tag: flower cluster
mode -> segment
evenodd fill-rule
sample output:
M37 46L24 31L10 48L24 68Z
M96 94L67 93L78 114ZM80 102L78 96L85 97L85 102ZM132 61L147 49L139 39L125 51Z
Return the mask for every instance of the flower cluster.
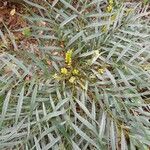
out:
M65 68L61 68L61 74L66 75L68 74L68 70Z
M72 71L73 76L74 75L79 75L79 70L75 69Z
M65 68L61 68L61 75L63 78L64 76L66 80L67 78L70 83L75 83L76 78L77 80L77 75L78 77L80 73L78 69L72 69L68 68L70 69Z
M113 0L108 0L108 6L106 8L106 13L111 13L115 4ZM107 25L106 25L102 26L102 27L101 31L105 33L106 33L108 29L107 30ZM113 14L111 17L112 24L114 22L116 18L116 14ZM107 20L107 17L102 18L105 20Z
M113 8L113 4L114 4L113 0L109 0L109 5L107 7L107 12L111 12Z
M72 62L72 59L73 49L69 50L68 50L65 55L65 61L68 66L71 66Z
M80 71L72 66L72 59L73 49L69 50L68 50L65 55L65 62L67 66L66 67L62 67L59 74L57 74L55 73L53 77L55 79L59 81L62 79L64 79L68 81L73 84L74 84L80 74Z

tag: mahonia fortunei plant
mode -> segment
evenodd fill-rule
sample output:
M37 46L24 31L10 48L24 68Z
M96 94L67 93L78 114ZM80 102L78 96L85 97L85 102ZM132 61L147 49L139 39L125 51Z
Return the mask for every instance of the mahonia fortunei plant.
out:
M37 40L37 45L32 45L30 49L34 52L26 52L22 55L24 47L20 47L19 53L27 59L18 58L17 53L11 55L6 53L0 54L0 108L1 112L0 117L0 149L15 149L59 150L106 150L110 149L115 150L148 150L150 146L149 142L150 140L149 108L150 92L150 43L150 36L149 6L143 6L139 3L124 3L118 0L84 0L80 1L66 0L44 1L37 3L25 0L27 4L34 8L28 15L24 17L29 25L30 35L24 37ZM7 48L4 32L0 30L0 36L4 44ZM8 29L14 48L17 45L10 30ZM24 31L23 28L17 31Z

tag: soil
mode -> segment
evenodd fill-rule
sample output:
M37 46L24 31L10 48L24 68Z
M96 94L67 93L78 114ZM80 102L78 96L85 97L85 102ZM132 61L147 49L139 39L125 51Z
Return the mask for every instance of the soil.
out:
M29 38L25 37L21 31L16 32L16 30L23 28L27 28L28 27L28 23L26 21L21 15L28 15L29 12L28 11L23 2L23 0L0 0L0 27L1 33L2 31L7 42L7 46L6 44L5 46L3 41L0 41L0 53L4 52L4 51L13 53L13 51L17 51L21 49L16 46L23 47L25 48L23 49L30 49L31 45L34 45L36 48L38 44L36 40L28 37ZM15 39L16 45L11 44L13 43L7 30L6 27L8 28L8 29L13 35ZM131 2L137 2L142 0L125 0ZM40 5L41 1L42 0L33 0L34 2L37 1ZM32 9L32 11L36 11L36 9L32 8L31 8L28 6L29 9ZM11 12L11 11L15 11L13 15ZM52 0L47 0L50 2L52 2Z

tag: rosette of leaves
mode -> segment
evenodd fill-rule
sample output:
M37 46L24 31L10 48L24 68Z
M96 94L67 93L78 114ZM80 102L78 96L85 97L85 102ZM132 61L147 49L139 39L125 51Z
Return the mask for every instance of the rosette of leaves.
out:
M16 149L59 150L57 149L76 150L98 150L113 149L132 150L136 149L143 150L148 150L150 145L150 124L149 120L150 114L150 109L149 105L150 99L150 72L149 68L150 56L150 22L149 17L150 13L147 6L143 7L139 4L135 4L130 9L126 3L122 4L115 2L114 7L111 12L107 12L107 6L110 4L103 0L97 1L80 1L64 0L49 2L44 1L42 5L25 0L31 6L37 8L37 12L31 12L30 16L24 16L29 22L33 37L38 41L41 54L41 58L38 58L34 53L28 55L32 63L28 64L9 54L2 54L0 57L0 96L1 116L0 145L0 149ZM81 84L72 87L64 80L60 82L55 80L52 76L56 73L61 73L60 68L64 67L65 63L65 53L72 48L74 49L72 56L72 64L82 72L83 76ZM46 62L47 60L51 62L49 66Z

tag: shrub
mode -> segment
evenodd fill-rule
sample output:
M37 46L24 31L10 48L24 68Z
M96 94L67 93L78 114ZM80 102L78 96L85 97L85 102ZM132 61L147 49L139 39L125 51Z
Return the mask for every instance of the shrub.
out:
M53 149L71 150L72 149L78 150L95 149L123 149L121 150L129 149L133 150L135 149L148 150L150 137L149 127L150 127L149 117L150 85L150 50L150 28L149 13L147 5L144 8L139 4L134 5L122 4L112 1L105 4L103 0L99 1L70 1L60 0L43 4L43 6L27 1L28 3L37 8L38 11L32 12L28 16L24 16L30 24L31 36L35 38L38 42L40 57L37 56L35 52L32 53L26 52L29 62L24 62L15 55L11 55L6 53L1 54L0 76L0 87L1 115L0 148L3 149L42 149L46 150Z

